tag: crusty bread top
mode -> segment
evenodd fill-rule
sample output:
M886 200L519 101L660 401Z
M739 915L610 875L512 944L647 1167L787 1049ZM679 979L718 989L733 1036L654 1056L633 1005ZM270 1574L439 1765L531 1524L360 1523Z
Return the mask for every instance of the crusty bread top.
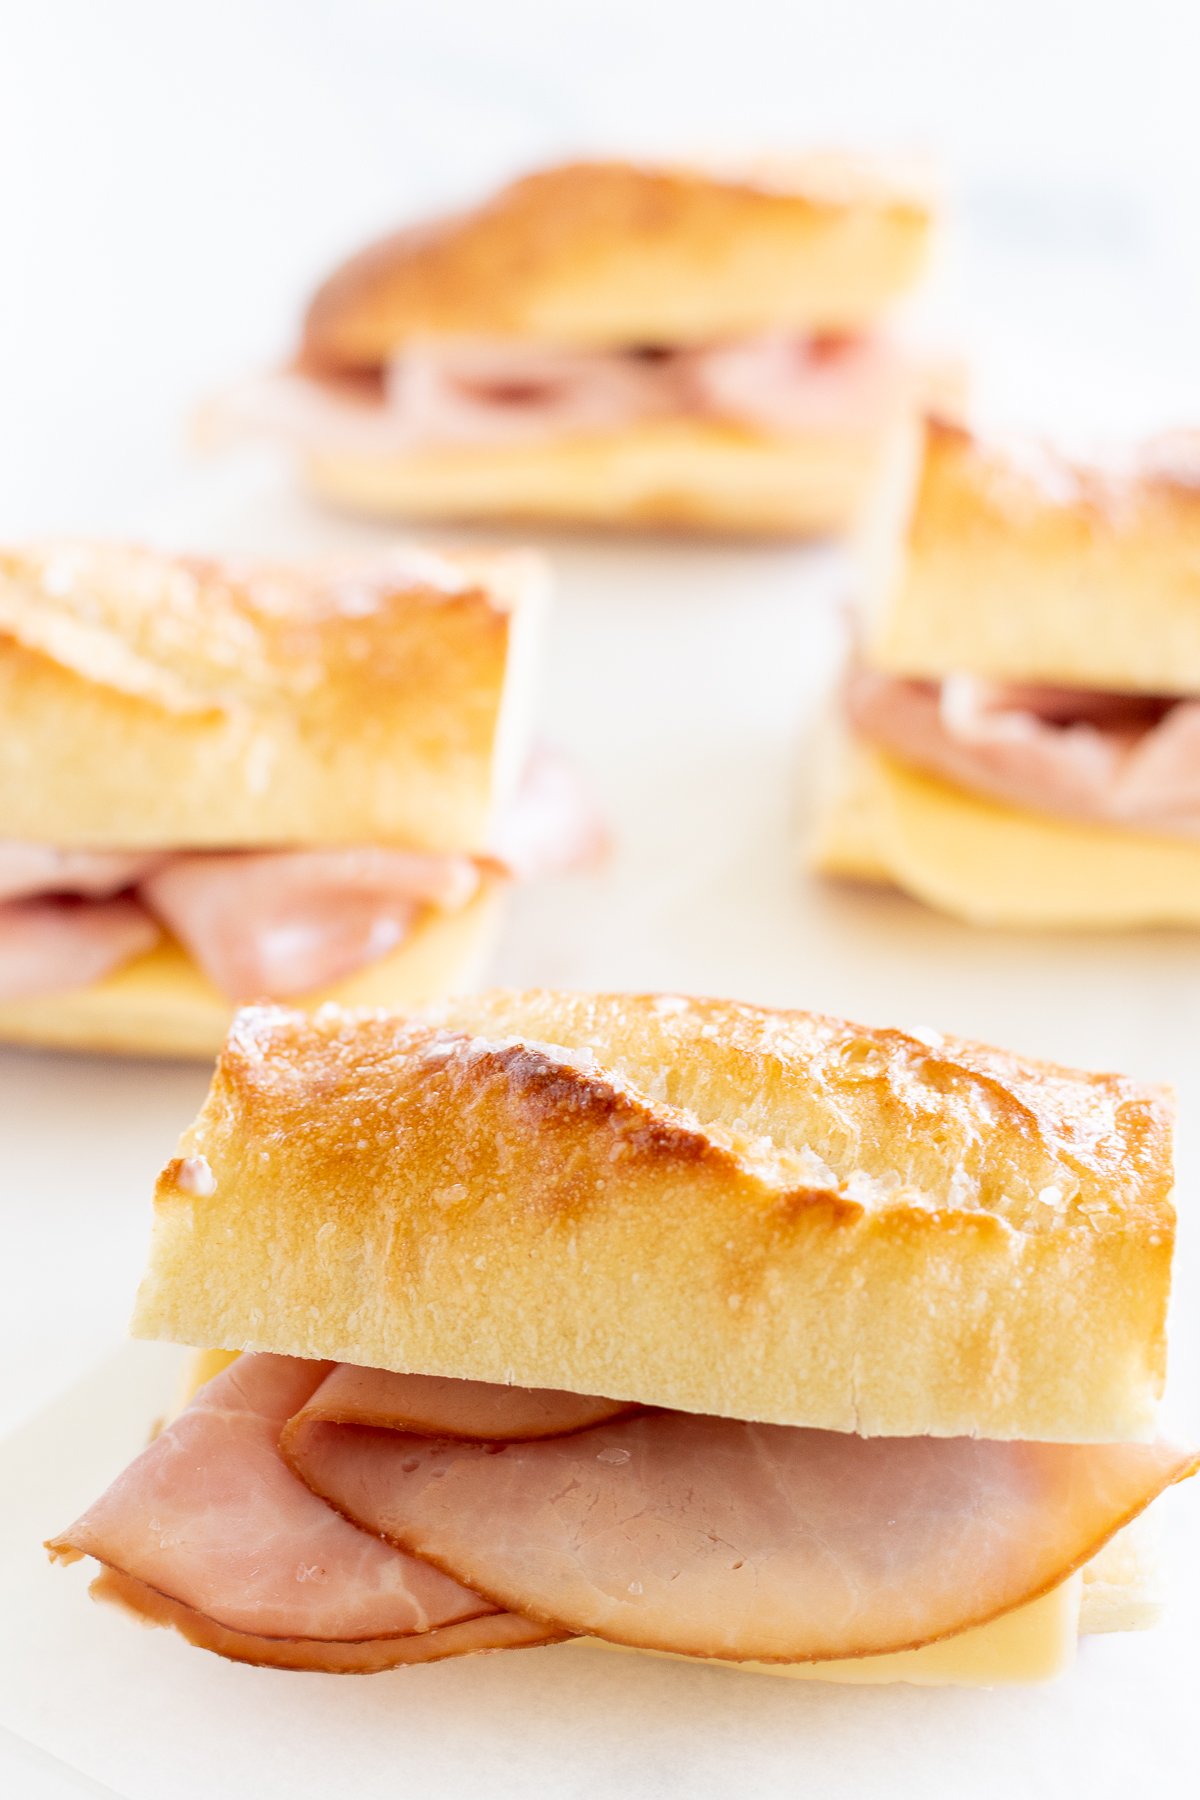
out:
M1080 1439L1146 1435L1163 1375L1165 1314L1173 1239L1170 1099L1121 1076L1082 1074L972 1044L709 1000L532 993L454 1000L425 1021L326 1010L309 1019L282 1009L248 1009L232 1029L203 1112L159 1181L151 1265L140 1294L135 1330L197 1344L264 1349L489 1380L554 1386L712 1412L875 1433L928 1432Z
M934 677L963 670L989 677L1122 691L1200 694L1200 432L1176 432L1130 447L1122 460L1083 462L1040 442L985 437L958 424L929 420L901 550L870 597L873 610L866 647L871 662L897 673Z
M913 286L926 260L933 217L926 186L885 163L847 157L813 156L739 175L612 161L579 162L546 169L517 180L471 211L404 229L354 256L319 289L305 321L301 359L315 371L377 368L411 336L513 336L596 346L690 343L773 328L831 332L861 328Z
M400 550L310 567L178 557L145 548L89 543L60 543L0 553L0 836L71 845L149 846L393 842L447 849L477 849L486 831L514 622L539 576L537 561L519 553L450 557Z

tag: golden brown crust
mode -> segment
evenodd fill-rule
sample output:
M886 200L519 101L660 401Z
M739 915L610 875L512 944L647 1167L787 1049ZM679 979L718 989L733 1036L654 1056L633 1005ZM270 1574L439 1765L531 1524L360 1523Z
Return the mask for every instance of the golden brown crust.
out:
M872 664L901 675L934 676L966 671L989 677L1123 691L1200 694L1200 434L1176 433L1140 445L1121 467L1072 461L1045 445L983 438L958 425L930 420L903 557L878 587L865 650Z
M306 458L305 478L324 501L378 518L463 519L808 537L849 531L872 498L897 421L866 430L769 436L743 427L698 418L647 422L602 435L553 440L532 445L435 448L390 456L333 452Z
M64 544L0 553L0 836L68 846L145 847L379 843L468 851L482 848L492 807L497 744L511 644L538 566L520 553L454 558L402 551L315 568L203 560L114 545Z
M149 952L85 988L33 998L0 1001L0 1041L86 1051L210 1060L223 1044L234 1009L178 944L166 939ZM401 946L386 956L295 1004L314 1007L333 1002L349 1007L372 1006L414 1010L477 982L499 923L503 884L489 879L467 905L455 912L427 908Z
M539 171L512 183L471 211L407 228L353 256L318 291L305 322L301 355L306 367L327 371L378 367L407 338L426 335L516 336L589 345L691 343L772 328L832 331L861 329L914 284L926 260L933 219L925 184L906 179L891 165L844 157L813 157L739 176L691 168L605 161L574 163Z
M955 1433L1085 1440L1147 1435L1163 1375L1165 1310L1173 1239L1169 1101L1163 1093L1111 1075L1082 1075L952 1039L937 1043L804 1014L672 997L596 997L533 993L451 1002L429 1022L327 1011L309 1020L276 1008L242 1013L221 1056L207 1105L180 1150L211 1165L214 1193L199 1199L174 1160L159 1180L153 1253L134 1322L139 1334L609 1395L694 1410L880 1434Z

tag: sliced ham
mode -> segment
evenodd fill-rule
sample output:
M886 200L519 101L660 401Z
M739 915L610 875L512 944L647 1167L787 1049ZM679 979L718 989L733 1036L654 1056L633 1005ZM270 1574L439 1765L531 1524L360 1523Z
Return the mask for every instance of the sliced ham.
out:
M741 422L761 430L781 435L874 429L888 416L906 381L906 364L894 346L881 337L853 337L810 340L779 333L713 346L689 354L688 374L698 412Z
M937 683L898 679L860 668L852 672L847 685L848 714L855 732L884 750L932 774L1005 803L1065 817L1177 835L1200 834L1200 702L988 683L962 676Z
M275 1639L231 1630L117 1570L106 1569L92 1582L90 1591L95 1599L117 1603L149 1625L172 1627L191 1644L235 1661L273 1668L328 1673L371 1673L468 1654L535 1646L558 1641L560 1634L515 1615L497 1612L407 1636L345 1641L305 1638Z
M32 842L0 841L0 901L43 895L74 895L108 899L133 886L161 862L161 856L101 850L66 850Z
M309 1401L332 1365L263 1355L241 1358L202 1389L193 1404L168 1426L79 1520L49 1544L53 1556L68 1561L87 1554L230 1631L272 1638L359 1641L422 1633L497 1610L430 1566L405 1555L346 1521L292 1476L277 1450L285 1422Z
M501 445L608 432L641 420L674 415L689 408L682 359L669 354L580 350L514 341L445 340L406 343L386 372L387 403L396 431L413 444Z
M24 999L85 987L153 947L161 935L158 925L135 900L125 897L103 900L44 898L11 900L0 905L0 1000Z
M307 1485L349 1516L510 1609L570 1632L594 1635L630 1646L722 1659L800 1661L884 1653L932 1642L1020 1606L1062 1581L1167 1485L1194 1470L1197 1461L1165 1444L1088 1446L924 1438L876 1438L647 1410L559 1438L486 1446L312 1420L293 1426L284 1449Z
M305 995L332 985L401 946L425 906L455 911L473 899L486 866L491 874L526 880L593 867L608 849L606 830L570 759L544 747L534 751L519 785L498 823L486 858L386 848L204 852L173 851L154 855L65 851L33 844L0 844L0 997L23 997L83 985L154 944L164 925L223 992L235 1001ZM133 893L116 900L83 898L132 887Z
M785 436L812 431L859 431L877 426L908 379L906 360L895 346L877 336L815 339L773 333L696 348L657 346L589 350L515 340L435 339L411 341L399 348L379 381L344 381L293 369L254 379L211 404L201 426L209 443L266 436L308 452L388 456L444 447L502 447L614 432L658 419L711 419Z
M479 886L479 870L470 858L378 849L179 854L172 857L142 885L144 900L223 992L233 999L284 998L325 987L400 946L424 904L453 909L466 903Z
M1056 1586L1170 1483L1194 1471L1198 1460L1166 1445L1064 1445L933 1438L876 1439L644 1409L614 1411L615 1403L539 1390L521 1391L250 1355L219 1376L50 1551L65 1560L91 1553L110 1568L99 1589L221 1654L287 1667L363 1669L586 1632L628 1645L722 1659L799 1661L872 1654L919 1645L984 1622ZM473 1440L478 1430L537 1434Z
M605 859L610 841L604 821L570 757L542 745L533 751L520 784L493 834L491 854L516 880L534 880L595 868Z
M526 1441L565 1435L638 1410L634 1404L545 1389L533 1389L449 1378L402 1374L344 1364L337 1366L283 1430L283 1446L312 1423L360 1425L481 1442Z

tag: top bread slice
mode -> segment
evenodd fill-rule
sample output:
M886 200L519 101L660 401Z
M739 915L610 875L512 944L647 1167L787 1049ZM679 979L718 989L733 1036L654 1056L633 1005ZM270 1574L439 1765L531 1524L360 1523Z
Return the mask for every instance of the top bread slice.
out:
M0 553L0 834L67 847L160 848L359 844L396 844L438 851L482 851L495 808L512 782L523 750L523 670L543 579L539 560L520 552L443 556L399 550L313 567L204 560L126 546L68 542Z
M1122 468L1074 461L1043 445L980 437L959 425L930 420L918 456L906 454L891 524L892 544L875 544L863 652L872 666L897 675L936 678L964 671L987 678L1125 692L1200 695L1200 434L1177 433L1143 444Z
M1165 1367L1165 1319L1173 1241L1170 1099L1116 1075L1082 1074L973 1044L716 1001L531 992L453 1001L424 1020L325 1009L311 1018L273 1007L243 1011L229 1036L204 1110L159 1180L150 1266L139 1295L134 1331L203 1346L264 1350L491 1381L558 1387L704 1412L871 1434L939 1434L1091 1441L1149 1436Z
M927 259L933 219L927 186L887 163L833 156L812 156L742 174L612 161L578 162L529 174L470 211L403 230L352 257L318 291L305 322L301 361L315 373L376 369L407 339L426 336L514 337L588 347L684 345L774 329L829 333L860 330L914 285Z

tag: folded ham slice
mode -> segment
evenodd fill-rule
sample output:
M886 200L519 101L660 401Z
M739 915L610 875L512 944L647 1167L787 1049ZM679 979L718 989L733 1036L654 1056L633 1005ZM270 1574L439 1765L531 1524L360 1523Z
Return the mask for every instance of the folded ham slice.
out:
M31 842L0 841L0 901L42 895L75 895L108 899L135 884L162 862L161 856L100 850L66 850Z
M234 1661L274 1668L329 1673L376 1673L408 1665L497 1650L532 1647L560 1641L561 1633L508 1613L497 1612L407 1636L348 1641L302 1638L274 1639L231 1630L118 1571L106 1569L92 1582L90 1591L96 1599L115 1602L150 1625L171 1626L190 1643Z
M31 996L84 985L152 945L159 938L158 919L231 1000L290 997L320 991L401 946L425 906L456 911L477 894L485 865L493 876L535 879L593 866L608 849L605 829L569 758L542 747L534 752L521 781L498 822L487 857L377 848L165 853L139 856L117 852L65 851L33 844L0 843L0 999ZM88 899L128 888L134 892L118 900Z
M1070 818L1171 835L1200 835L1200 701L1090 693L1082 690L989 683L960 675L939 683L904 680L857 667L847 680L847 708L852 727L860 736L901 759L957 785L1011 805Z
M306 451L384 456L456 447L497 448L618 432L661 419L707 420L745 426L772 435L872 430L885 418L907 379L908 361L893 343L876 336L816 339L772 333L695 348L655 346L589 350L515 340L437 339L411 341L399 349L379 380L345 381L297 369L257 378L211 403L200 427L209 443L265 435Z
M282 998L322 988L395 949L404 939L423 904L455 909L471 898L479 884L479 871L472 859L384 849L177 854L146 880L141 890L147 904L226 995L233 999Z
M877 1654L919 1646L997 1617L1057 1585L1194 1461L1168 1445L1065 1445L934 1438L875 1438L646 1410L559 1438L496 1447L417 1437L409 1433L296 1420L284 1438L289 1461L309 1486L349 1516L512 1609L556 1626L630 1646L731 1660L802 1661Z
M351 1525L292 1476L277 1451L280 1434L288 1419L306 1405L333 1365L260 1354L241 1358L204 1387L194 1402L131 1464L95 1505L50 1545L52 1555L67 1562L88 1554L227 1629L265 1637L354 1641L421 1633L498 1610L460 1584Z
M611 845L605 823L570 757L542 745L531 754L519 786L496 825L490 846L492 856L515 878L522 881L548 878L597 867L604 859Z
M158 925L135 900L122 897L100 900L45 898L13 900L0 904L0 1000L22 999L85 987L151 948L161 935Z
M984 1622L1056 1586L1170 1483L1194 1471L1198 1460L1165 1444L1085 1446L920 1438L876 1439L644 1409L584 1398L252 1355L219 1375L87 1513L48 1547L63 1560L90 1553L118 1573L99 1588L223 1655L293 1667L374 1668L421 1657L392 1652L385 1639L427 1635L430 1656L586 1633L628 1645L722 1659L798 1661L872 1654L920 1645Z
M316 1423L369 1426L479 1442L529 1441L564 1435L639 1410L635 1404L544 1389L532 1389L450 1378L402 1374L345 1364L336 1366L284 1429L281 1440L284 1446L307 1426Z

